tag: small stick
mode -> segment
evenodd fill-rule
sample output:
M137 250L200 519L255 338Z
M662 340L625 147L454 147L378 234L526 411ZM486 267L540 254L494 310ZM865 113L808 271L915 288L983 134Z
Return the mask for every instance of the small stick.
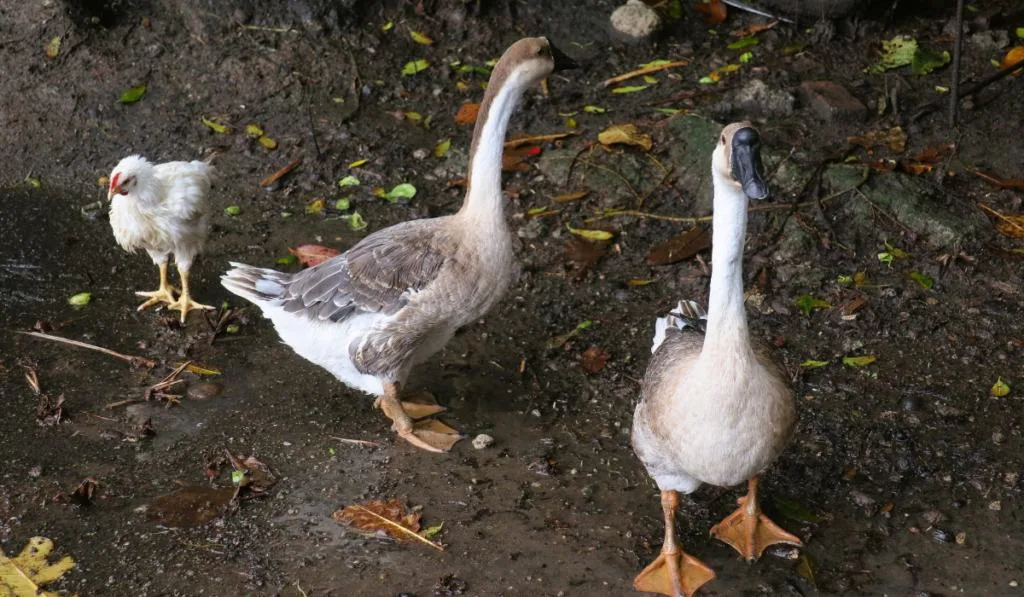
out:
M113 409L118 407L146 401L143 399L136 398L128 399L104 405L104 409Z
M669 62L664 64L642 67L605 80L602 84L604 88L633 78L668 69L690 65L690 60L679 60Z
M143 357L123 354L109 349L79 341L39 332L32 332L18 331L18 333L67 344L100 352L127 361L135 367L141 365L150 368L155 367L159 361Z
M297 167L301 162L303 158L299 157L267 177L260 181L259 186L262 187L270 186Z
M561 139L576 134L575 132L567 132L565 133L560 133L537 135L529 135L509 140L503 144L505 149L513 149L526 144L539 143Z
M329 436L333 439L341 442L355 445L375 447L379 447L382 445L378 442L374 442L374 441L344 438L333 436Z
M957 124L958 116L960 71L963 31L963 17L965 4L964 0L957 0L956 15L956 31L951 78L951 89L949 105L949 126L954 128Z
M722 4L757 15L791 24L794 24L793 20L762 11L744 3L734 0L722 0Z
M1010 226L1024 233L1024 227L1007 217L1003 214L983 203L978 202L978 207L1000 219Z

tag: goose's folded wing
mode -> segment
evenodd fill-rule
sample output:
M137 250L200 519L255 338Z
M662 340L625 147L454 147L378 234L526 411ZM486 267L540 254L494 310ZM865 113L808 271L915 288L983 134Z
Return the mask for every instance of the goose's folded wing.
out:
M387 228L367 237L345 253L293 276L288 285L282 304L285 311L302 313L312 319L340 321L357 312L381 312L392 315L408 303L410 296L427 288L436 278L452 255L454 247L438 224L431 220L417 220Z

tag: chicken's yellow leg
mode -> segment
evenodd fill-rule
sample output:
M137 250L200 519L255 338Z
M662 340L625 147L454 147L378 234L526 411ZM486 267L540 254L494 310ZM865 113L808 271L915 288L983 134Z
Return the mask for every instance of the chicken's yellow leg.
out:
M758 504L757 496L759 477L755 476L748 481L748 494L738 499L739 508L711 529L711 534L720 540L730 545L749 561L757 559L769 545L780 543L798 546L802 545L799 538L782 529L762 513Z
M158 289L154 291L139 291L135 293L139 296L149 297L147 301L138 306L137 310L141 311L156 304L161 303L173 304L175 301L174 288L168 284L168 278L167 274L168 266L166 262L159 264L160 280L160 285Z
M177 310L181 310L181 322L185 323L189 311L193 309L203 309L212 310L214 307L195 302L191 297L189 289L189 271L183 269L179 266L177 269L181 280L181 286L182 290L179 298L168 306L169 309Z
M665 539L661 552L656 560L647 566L634 580L634 588L640 591L665 595L672 597L691 597L703 585L715 577L715 572L699 560L684 552L676 542L674 524L675 513L678 506L679 496L677 491L661 491L661 498L665 527Z

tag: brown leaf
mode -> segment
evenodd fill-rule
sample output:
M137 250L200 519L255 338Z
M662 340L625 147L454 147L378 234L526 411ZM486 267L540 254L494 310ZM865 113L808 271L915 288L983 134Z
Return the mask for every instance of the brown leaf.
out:
M969 170L990 184L1000 189L1005 189L1024 190L1024 179L1004 179L994 174L976 169L971 169Z
M907 136L901 127L897 126L887 130L869 132L862 135L857 135L848 137L848 142L869 149L879 146L888 147L891 151L898 152L903 152L906 148Z
M507 172L510 171L524 171L530 168L529 164L525 162L526 158L539 156L542 151L539 146L524 146L510 149L506 148L504 151L502 161L502 170Z
M589 191L586 190L582 191L562 194L557 196L553 197L553 201L557 203L564 203L576 201L582 199L588 195Z
M697 227L654 246L649 250L646 260L649 265L667 265L687 259L706 249L711 246L711 239L706 229Z
M276 478L270 470L268 466L252 456L235 455L230 450L224 450L225 454L232 466L237 471L242 471L244 474L242 481L237 486L246 488L250 490L254 493L263 493L270 487L276 483Z
M296 159L272 174L260 181L259 186L264 187L270 186L297 167L301 163L302 159L301 157Z
M589 268L597 264L607 251L610 241L592 241L575 236L571 236L564 245L566 255L573 265L577 279L583 276Z
M763 31L771 29L776 26L779 22L778 20L767 22L758 22L731 32L732 36L740 38L752 36Z
M96 492L99 488L99 484L94 477L88 477L79 484L79 486L71 493L71 498L83 505L90 505Z
M63 393L54 399L45 394L39 393L39 401L36 412L36 421L40 426L47 427L51 427L57 425L64 419L63 406L65 399Z
M629 123L621 123L612 125L598 134L598 141L602 144L606 146L617 144L622 144L636 146L641 148L645 151L650 151L653 145L653 141L651 137L639 129L636 125Z
M703 15L706 21L710 24L717 24L723 22L727 16L727 9L724 3L719 0L699 0L695 7L695 11Z
M609 353L596 346L590 346L582 355L581 366L587 373L595 374L602 370L605 366L610 358Z
M312 244L307 244L288 249L289 253L295 256L302 265L312 267L320 263L340 254L339 250L320 245Z
M934 168L934 164L910 161L900 162L900 168L903 172L914 175L922 175L931 172Z
M918 154L911 158L914 161L929 164L934 164L947 157L953 154L956 148L955 142L948 142L950 143L941 144L927 147L921 150Z
M363 503L350 505L333 513L332 518L338 523L347 525L367 534L375 535L384 534L402 542L416 539L443 551L443 546L419 535L421 513L408 511L399 500L393 498L386 501L380 500L370 500Z
M1002 218L997 221L995 227L996 231L1005 236L1013 238L1024 238L1024 213L1018 214L1004 214Z
M843 315L849 316L854 314L869 302L866 297L858 297L852 299L841 306Z
M455 118L455 123L462 125L471 125L475 123L477 118L480 107L480 103L464 102L459 108Z

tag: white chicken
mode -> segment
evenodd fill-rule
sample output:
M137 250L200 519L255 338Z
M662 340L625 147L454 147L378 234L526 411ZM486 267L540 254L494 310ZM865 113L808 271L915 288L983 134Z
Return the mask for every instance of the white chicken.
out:
M208 196L214 167L201 161L175 161L155 165L139 155L132 155L121 160L111 173L108 194L110 202L110 223L116 240L121 247L132 253L141 248L147 252L160 271L160 287L154 291L135 293L148 299L137 308L141 310L164 302L167 308L180 311L182 324L191 309L213 309L192 300L189 288L189 270L195 258L203 248L210 229ZM181 281L181 296L175 297L175 288L168 283L167 273L169 258L172 252Z

